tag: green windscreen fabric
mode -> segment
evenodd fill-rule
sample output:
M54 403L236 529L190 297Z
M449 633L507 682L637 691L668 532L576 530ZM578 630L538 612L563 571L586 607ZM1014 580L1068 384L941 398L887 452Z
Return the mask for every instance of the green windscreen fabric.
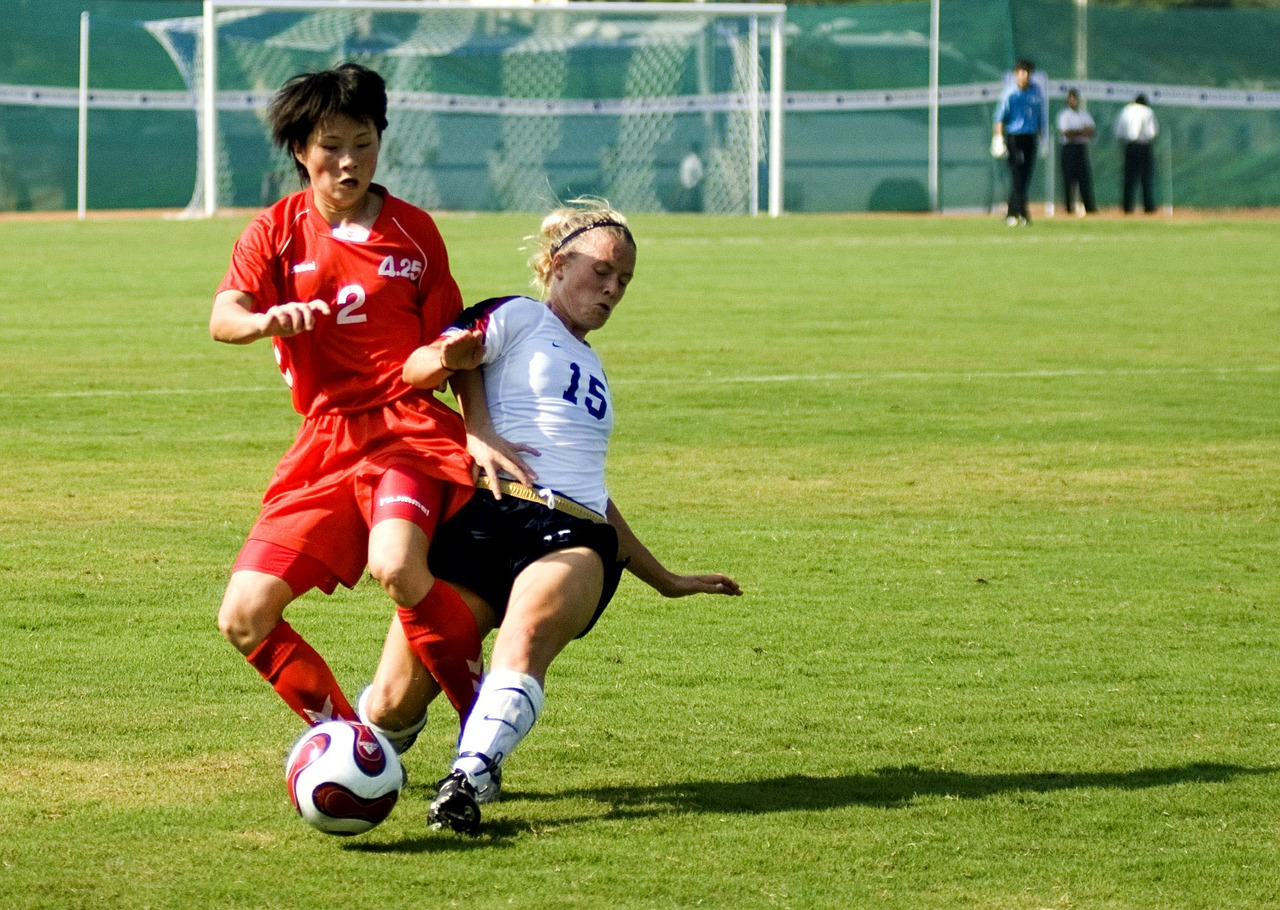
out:
M335 64L343 55L382 54L393 76L419 73L392 106L396 151L381 177L409 199L434 208L494 210L524 207L538 181L544 195L613 189L635 211L674 208L679 159L696 144L706 160L708 210L744 211L746 115L733 107L746 89L748 37L740 24L713 29L707 38L679 38L661 17L626 25L579 21L553 44L528 12L507 16L494 32L457 24L416 28L402 17L368 16L366 29L336 38L334 19L318 13L303 23L265 15L226 25L226 40L241 43L220 56L220 161L225 167L220 204L257 207L288 188L289 172L264 135L261 101L294 70ZM940 0L936 205L945 211L987 211L1004 201L1006 173L989 152L991 121L999 92L1015 57L1030 57L1046 78L1052 123L1068 87L1077 87L1099 128L1091 149L1099 205L1119 204L1121 149L1112 132L1120 108L1142 91L1161 123L1155 150L1158 201L1165 206L1222 208L1280 206L1280 9L1153 9L1089 0ZM87 178L90 209L193 206L198 189L197 76L200 3L79 0L8 0L0 30L0 211L75 209L80 10L91 12ZM789 211L923 211L930 208L930 3L909 2L788 7L783 205ZM517 117L500 103L503 93L561 103L555 118ZM1051 147L1032 180L1033 201L1049 201L1057 192ZM533 44L544 54L536 65L513 65ZM299 34L316 36L316 54L297 52ZM592 99L610 100L597 111L571 107ZM637 113L616 106L623 97L639 99ZM625 185L626 175L643 177L644 187Z

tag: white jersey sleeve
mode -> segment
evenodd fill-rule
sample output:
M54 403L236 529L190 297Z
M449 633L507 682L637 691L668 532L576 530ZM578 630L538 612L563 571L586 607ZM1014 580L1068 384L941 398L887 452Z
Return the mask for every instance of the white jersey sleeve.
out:
M483 368L487 402L495 431L508 441L532 446L541 454L525 457L538 476L538 486L548 488L603 514L609 498L605 481L605 461L614 418L608 381L597 353L587 343L574 337L544 303L523 296L483 302L464 313L463 326L483 331L486 350Z

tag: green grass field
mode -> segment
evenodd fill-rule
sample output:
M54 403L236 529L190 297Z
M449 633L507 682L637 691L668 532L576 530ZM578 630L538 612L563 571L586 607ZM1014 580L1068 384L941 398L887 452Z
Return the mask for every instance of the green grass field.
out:
M390 820L358 839L327 838L304 825L289 806L280 766L301 725L216 631L213 619L227 572L296 422L266 344L234 349L208 340L207 307L244 219L1 222L0 323L0 906L7 908L325 908L337 906L504 908L1280 908L1280 307L1275 222L1240 220L1048 220L1011 232L996 219L786 217L781 220L638 216L639 274L622 308L598 337L619 412L610 487L634 527L673 568L732 573L747 596L666 601L630 578L593 634L570 647L552 670L544 719L507 765L508 798L486 812L486 833L471 840L425 828L425 797L449 760L456 724L440 709L406 762L411 782ZM301 599L289 613L354 695L370 676L391 608L368 580L355 590ZM443 216L440 220L467 301L528 287L521 243L538 216Z

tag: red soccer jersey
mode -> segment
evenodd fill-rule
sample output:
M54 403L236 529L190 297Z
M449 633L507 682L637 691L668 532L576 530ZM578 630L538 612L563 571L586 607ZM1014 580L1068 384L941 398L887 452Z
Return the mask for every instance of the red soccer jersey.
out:
M433 219L425 212L373 186L384 198L383 207L367 238L338 237L315 210L310 189L287 196L257 216L244 231L233 249L230 266L217 291L233 289L252 295L257 313L279 303L321 300L329 304L331 314L318 316L315 329L288 338L272 337L278 364L291 391L294 408L304 416L362 411L394 401L413 390L400 376L405 361L417 347L434 339L462 312L461 294L450 272L445 246Z

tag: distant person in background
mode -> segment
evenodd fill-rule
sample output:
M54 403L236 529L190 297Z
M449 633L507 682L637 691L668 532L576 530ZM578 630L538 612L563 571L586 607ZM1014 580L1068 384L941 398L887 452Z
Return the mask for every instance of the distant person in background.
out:
M1006 88L1001 97L995 113L993 145L1002 143L1006 153L1010 182L1006 222L1009 226L1026 225L1030 223L1028 208L1028 190L1040 137L1045 133L1044 112L1044 97L1039 88L1030 82L1034 64L1024 58L1016 63L1014 69L1014 83Z
M1062 146L1061 155L1064 201L1066 211L1082 217L1087 213L1092 214L1096 212L1088 145L1096 131L1095 123L1087 111L1081 110L1078 92L1073 88L1066 93L1066 108L1061 111L1057 120L1057 128ZM1075 204L1078 196L1079 207Z
M694 143L679 164L680 197L676 207L677 211L692 212L703 211L703 183L705 175L705 169L700 153L700 146Z
M1123 107L1118 116L1115 126L1115 135L1123 144L1123 169L1122 208L1125 213L1132 213L1136 188L1141 184L1143 207L1146 213L1156 212L1154 189L1154 165L1152 145L1159 132L1158 123L1145 95L1139 93L1133 101Z

